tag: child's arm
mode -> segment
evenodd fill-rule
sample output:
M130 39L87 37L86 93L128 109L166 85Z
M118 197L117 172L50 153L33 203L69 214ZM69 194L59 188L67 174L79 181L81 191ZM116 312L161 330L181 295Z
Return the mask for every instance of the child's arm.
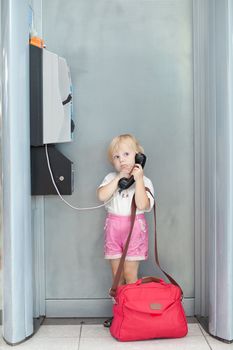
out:
M135 197L136 207L140 210L148 210L150 207L150 201L147 195L143 179L143 170L141 166L142 165L137 164L136 163L132 173L134 175L135 183Z
M119 180L120 178L120 174L118 174L114 179L107 184L98 188L97 193L98 198L99 200L104 202L108 200L112 195L115 191L117 189Z

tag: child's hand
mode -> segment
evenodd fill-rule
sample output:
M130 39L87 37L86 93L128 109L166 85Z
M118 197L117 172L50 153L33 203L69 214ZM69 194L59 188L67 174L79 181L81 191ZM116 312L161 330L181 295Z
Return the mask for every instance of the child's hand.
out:
M135 181L142 180L143 178L143 169L141 165L136 163L134 166L132 173L131 173L134 177Z

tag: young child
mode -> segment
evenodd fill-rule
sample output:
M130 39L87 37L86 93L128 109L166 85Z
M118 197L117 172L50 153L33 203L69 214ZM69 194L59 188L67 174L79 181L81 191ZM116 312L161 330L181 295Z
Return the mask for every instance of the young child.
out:
M154 196L154 191L152 183L144 174L141 165L135 163L135 155L139 152L144 153L143 149L139 144L135 137L129 134L126 134L115 137L110 144L108 151L108 157L116 171L107 175L97 190L97 194L100 201L107 202L105 206L107 213L105 224L105 241L104 250L105 256L110 262L113 279L118 267L125 243L129 234L131 221L131 204L133 195L135 194L136 210L136 216L133 230L124 265L123 273L121 277L120 284L127 284L136 282L138 275L139 262L148 258L148 228L144 214L145 211L150 211L154 204L154 198L146 191L145 187L149 188ZM119 192L118 185L119 180L123 177L128 178L133 175L135 181L133 185L125 190ZM108 328L111 324L111 319L105 321L104 325Z

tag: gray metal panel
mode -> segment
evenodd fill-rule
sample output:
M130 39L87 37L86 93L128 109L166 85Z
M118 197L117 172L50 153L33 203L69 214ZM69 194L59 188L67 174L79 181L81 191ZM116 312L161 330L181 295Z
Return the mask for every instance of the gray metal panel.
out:
M42 196L33 196L32 199L32 220L33 242L34 271L33 275L34 277L33 284L34 296L33 303L34 310L33 315L35 319L42 315L45 315L45 272L44 249L44 201Z
M2 5L2 22L3 82L3 155L3 227L4 233L3 248L3 336L8 342L13 344L23 340L32 334L33 330L32 259L31 214L30 181L30 159L29 106L29 75L28 71L29 63L28 36L28 1L7 1L3 0Z
M206 48L208 40L209 16L209 11L208 0L195 0L193 3L193 57L194 83L194 133L195 137L194 142L195 147L194 151L195 155L195 315L208 316L208 295L209 291L208 284L209 279L208 262L208 237L206 233L210 217L206 214L206 210L209 206L210 200L206 195L206 185L208 188L215 179L213 158L208 157L207 152L211 144L212 150L214 150L213 143L213 133L214 122L211 129L209 124L206 130L207 108L207 102L209 97L213 92L215 84L210 84L209 89L206 88L206 84L208 72L206 65L208 61L210 53ZM213 102L210 106L211 110L210 114L213 118L215 105ZM213 189L209 194L215 196ZM214 81L214 75L211 75L211 76Z
M202 257L200 275L196 282L200 284L199 304L197 309L201 316L209 316L209 332L213 335L228 341L233 341L233 266L232 217L232 178L233 131L232 112L233 69L232 38L233 27L232 23L233 13L233 0L218 1L206 0L196 3L196 15L201 14L202 20L197 31L199 38L198 52L196 56L200 61L195 64L197 76L202 74L201 83L197 86L196 95L202 118L200 130L201 169L200 186L201 191L200 204L201 239L205 244L199 247L202 251Z
M210 332L219 337L228 340L233 340L233 242L232 238L233 224L232 220L233 210L233 205L232 201L233 195L233 171L233 134L232 111L233 66L232 47L232 38L233 28L232 24L233 8L233 1L229 0L225 0L220 3L215 0L215 37L214 46L215 50L216 90L216 205L216 228L215 245L212 249L213 259L209 261L214 267L216 279L210 287L211 288L216 287L216 293L210 301ZM211 320L214 314L216 318L215 325Z
M92 317L110 317L112 314L112 303L111 299L102 299L84 299L74 300L70 299L50 300L46 300L46 317L61 317L61 315L64 317L90 317L90 313ZM191 299L184 299L183 304L186 314L186 316L193 316L194 304L194 299L190 298ZM89 312L91 308L91 313Z
M73 143L59 146L63 153L74 161L75 179L75 191L72 197L65 197L74 204L86 206L96 203L96 188L106 173L111 170L106 158L106 148L112 137L120 133L131 132L138 137L145 149L148 159L145 169L146 175L151 178L154 184L158 203L158 240L161 265L171 273L182 286L186 297L194 298L194 219L193 134L192 39L192 2L187 0L167 1L85 1L69 1L64 8L62 1L43 0L43 33L48 49L66 58L71 70L74 92L74 120L77 126ZM103 222L105 214L104 210L77 213L66 206L56 197L45 199L46 296L48 300L64 299L107 298L111 277L108 264L103 260ZM156 274L154 266L152 217L148 215L151 229L149 261L141 263L141 275Z
M34 310L33 316L38 317L41 315L45 315L45 267L44 244L44 197L40 196L32 197L32 223L33 241L34 267L33 280L34 298L33 302ZM42 0L29 0L29 4L31 5L33 13L33 19L34 27L36 28L38 35L42 37Z

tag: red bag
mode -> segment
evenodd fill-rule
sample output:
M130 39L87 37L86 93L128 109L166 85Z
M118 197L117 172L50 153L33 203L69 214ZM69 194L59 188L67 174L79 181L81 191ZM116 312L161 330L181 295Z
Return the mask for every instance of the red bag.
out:
M112 336L121 341L129 341L150 339L159 338L175 338L184 337L187 333L187 322L181 302L181 292L180 288L170 283L166 283L161 279L150 277L142 279L138 279L137 283L119 286L115 298L116 303L113 307L113 312L114 316L110 330Z
M155 205L154 208L155 232L155 256L156 264L167 277L171 283L167 283L156 277L148 277L139 279L136 283L118 286L126 255L129 244L135 219L136 207L135 201L133 197L131 215L132 219L130 232L128 236L114 281L110 291L110 296L114 298L113 315L113 319L110 330L112 336L121 341L125 341L142 340L158 338L177 338L184 337L188 331L187 322L182 304L183 293L177 282L167 273L161 269L159 262L157 249L156 226L156 218Z

